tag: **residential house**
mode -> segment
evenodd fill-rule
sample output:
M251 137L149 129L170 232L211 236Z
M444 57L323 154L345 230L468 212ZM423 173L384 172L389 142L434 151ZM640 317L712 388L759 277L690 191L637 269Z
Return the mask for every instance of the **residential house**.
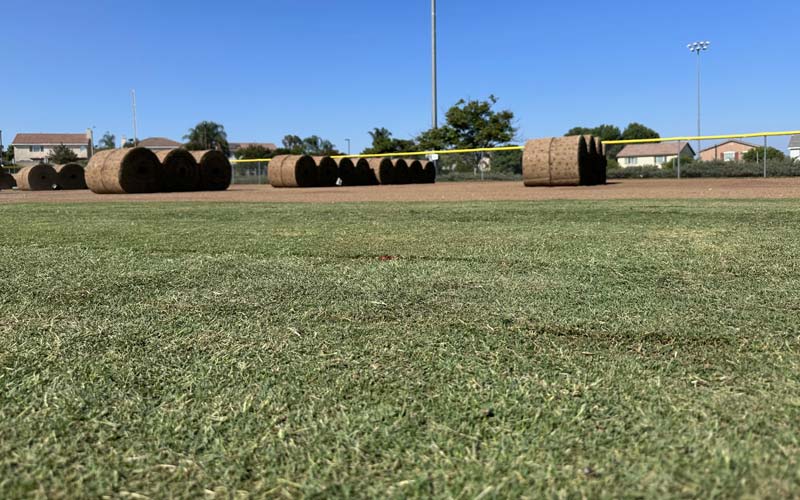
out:
M14 148L14 162L21 165L44 162L56 146L63 145L72 150L79 159L87 159L91 156L92 136L91 129L84 133L18 133L11 144Z
M789 147L790 158L796 161L800 159L800 135L793 135L790 140Z
M147 138L139 141L138 146L143 147L149 149L153 151L162 151L175 149L184 146L180 143L166 138L160 137L153 137L151 138Z
M631 167L656 166L660 168L666 163L678 157L679 150L681 158L693 158L695 154L690 144L686 142L674 143L676 142L668 142L666 143L658 143L630 144L625 146L616 157L622 168Z
M756 145L739 140L729 140L701 150L699 158L703 161L723 161L727 162L734 161L741 161L745 153L757 147Z
M278 147L272 143L265 143L252 142L248 143L229 143L230 159L236 159L236 152L240 149L249 147L254 146L261 146L271 151L275 151Z

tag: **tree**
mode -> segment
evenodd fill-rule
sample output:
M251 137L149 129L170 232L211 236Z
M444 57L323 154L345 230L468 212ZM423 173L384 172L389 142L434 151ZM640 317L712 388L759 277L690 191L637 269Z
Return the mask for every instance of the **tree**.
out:
M282 139L283 149L287 151L291 154L303 154L303 140L299 136L295 135L287 135Z
M12 145L7 146L5 153L0 150L0 158L3 164L9 164L13 163L14 159L14 146Z
M341 154L332 142L315 135L302 139L296 135L287 135L282 139L283 148L278 148L273 154L292 154L296 155L303 154L318 156L328 156Z
M186 148L190 150L205 150L212 149L221 151L227 155L230 151L226 133L222 125L211 121L202 121L193 128L189 129L188 133L183 137L187 141Z
M514 114L510 110L494 111L493 106L499 101L494 95L490 95L488 101L468 100L461 99L446 112L446 125L443 129L446 137L454 148L486 148L513 141L517 130L513 125Z
M660 135L656 131L636 122L631 122L625 129L622 134L622 140L649 139L660 138Z
M416 150L416 144L413 140L397 139L392 137L392 133L387 128L375 128L369 133L372 138L372 146L363 150L362 154L378 154L400 152L409 152Z
M122 148L132 148L138 146L139 142L138 140L130 139L130 138L126 140L126 141L122 146Z
M97 145L96 150L114 149L116 146L116 139L115 135L110 133L111 132L106 131Z
M63 143L54 147L47 157L50 163L57 164L63 164L76 161L79 159L76 153L68 147L67 148Z
M235 155L237 159L257 159L270 158L275 155L273 151L261 145L256 144L254 145L249 145L245 147L241 148L236 151Z
M742 158L746 161L751 161L763 160L764 156L764 146L760 147L757 147L745 152ZM767 160L781 160L785 159L785 154L781 151L773 147L767 147Z

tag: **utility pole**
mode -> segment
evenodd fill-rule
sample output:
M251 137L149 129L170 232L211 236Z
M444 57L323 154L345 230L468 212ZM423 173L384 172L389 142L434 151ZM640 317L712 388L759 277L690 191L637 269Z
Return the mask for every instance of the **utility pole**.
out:
M704 41L702 42L697 42L687 45L687 48L692 52L697 53L697 134L699 138L701 135L701 78L700 55L702 51L707 51L710 45L710 41ZM697 155L699 156L701 148L701 142L698 137L697 144Z
M438 97L437 80L437 34L436 11L436 0L431 0L431 17L432 39L432 129L438 129L438 105L437 101Z
M133 126L134 144L134 148L138 143L137 125L136 110L136 100L135 89L131 89L132 108Z

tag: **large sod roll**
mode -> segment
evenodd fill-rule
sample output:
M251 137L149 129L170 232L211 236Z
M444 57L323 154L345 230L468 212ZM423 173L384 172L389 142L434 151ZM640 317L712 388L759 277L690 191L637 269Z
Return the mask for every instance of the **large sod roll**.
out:
M151 150L141 147L127 148L101 151L92 156L86 169L85 177L87 185L93 192L100 194L116 194L151 193L158 192L161 186L161 169L158 158Z
M356 166L353 160L349 158L340 158L336 160L338 168L338 177L341 181L343 186L351 186L358 185L359 180L357 174Z
M368 160L371 173L371 177L372 183L381 184L393 184L396 182L395 175L395 169L392 161L388 158L373 158Z
M28 191L51 190L57 185L57 175L53 167L48 164L36 164L38 165L23 167L15 176L16 182L18 189Z
M586 143L587 155L587 160L581 167L582 169L580 173L581 183L583 185L594 185L598 183L601 158L597 152L597 147L595 139L592 135L584 135L584 139Z
M11 174L7 172L0 170L0 189L11 189L16 186L16 181L15 177Z
M232 179L232 168L229 160L222 152L214 150L206 151L195 151L191 153L199 165L198 189L205 191L215 191L226 190L230 186Z
M303 155L281 155L273 158L269 163L268 174L269 183L274 187L280 188L285 187L312 187L316 185L318 177L316 164L311 156Z
M597 184L605 185L607 182L607 167L608 161L606 156L605 147L600 138L597 138L597 148L599 156L598 168L599 170L596 178Z
M525 186L546 186L550 185L550 147L553 140L552 138L530 140L526 142L523 153L523 181Z
M424 161L423 168L422 183L435 183L437 174L436 169L435 163L432 161Z
M60 189L69 190L80 190L87 189L87 185L85 179L85 172L83 166L76 163L69 163L61 165L56 165L54 169L56 173L56 183Z
M336 161L328 156L324 156L320 157L314 157L317 171L317 186L326 187L335 186L338 178L338 167Z
M410 170L408 164L405 159L399 158L392 160L394 166L395 184L407 184L411 183L411 177Z
M353 185L373 185L378 183L372 172L368 159L364 158L354 159L355 169L355 179L356 183Z
M198 163L193 154L184 149L173 149L166 151L160 151L156 153L161 163L162 169L162 191L168 192L185 191L192 191L198 189L200 182L200 171Z
M423 168L422 164L420 160L414 159L407 159L406 162L408 166L409 174L409 183L423 183Z
M550 155L550 185L555 186L572 186L583 185L588 181L581 178L581 174L587 172L589 159L587 151L586 141L582 135L572 136L554 138L551 144Z

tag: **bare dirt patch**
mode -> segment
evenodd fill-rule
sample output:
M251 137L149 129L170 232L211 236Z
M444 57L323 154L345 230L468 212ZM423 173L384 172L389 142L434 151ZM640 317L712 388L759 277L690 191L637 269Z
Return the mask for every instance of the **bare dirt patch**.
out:
M572 199L580 200L633 199L765 199L800 198L800 178L728 178L724 179L651 179L615 180L606 185L573 187L526 187L520 182L447 182L427 184L289 189L279 189L266 185L234 185L225 191L173 193L98 195L88 191L39 191L29 192L14 190L0 190L0 203L24 203L123 202L138 201L149 202L306 202L329 203L354 202L450 202L477 201L528 201Z

